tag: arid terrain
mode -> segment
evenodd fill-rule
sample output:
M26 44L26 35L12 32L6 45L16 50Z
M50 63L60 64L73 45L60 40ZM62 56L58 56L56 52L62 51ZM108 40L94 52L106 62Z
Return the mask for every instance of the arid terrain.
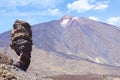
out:
M27 71L27 73L31 75L36 77L36 80L87 80L119 80L120 73L120 48L119 50L120 44L120 29L115 26L104 23L91 20L86 18L80 17L80 18L68 15L66 15L59 19L60 20L55 20L48 22L37 24L32 26L33 36L33 42L31 58L31 63ZM10 57L15 61L17 60L17 56L14 51L10 47L10 31L0 34L0 52Z

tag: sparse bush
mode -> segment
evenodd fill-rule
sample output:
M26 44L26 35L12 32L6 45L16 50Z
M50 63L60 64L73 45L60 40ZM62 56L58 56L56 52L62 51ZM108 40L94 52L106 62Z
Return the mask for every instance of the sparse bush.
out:
M7 64L11 65L13 62L13 60L8 56L1 53L0 54L0 64Z

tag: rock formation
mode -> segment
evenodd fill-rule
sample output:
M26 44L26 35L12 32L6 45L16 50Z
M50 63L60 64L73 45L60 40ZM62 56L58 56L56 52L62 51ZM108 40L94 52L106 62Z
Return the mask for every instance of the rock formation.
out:
M19 20L16 20L13 26L13 28L11 32L11 44L10 45L13 50L15 50L16 53L19 57L18 61L15 63L13 64L19 68L23 69L22 70L26 71L26 70L28 67L30 63L31 54L32 48L32 32L31 27L27 22Z
M14 66L10 65L0 64L0 80L35 80L37 79L33 76L29 74L28 73L21 70Z

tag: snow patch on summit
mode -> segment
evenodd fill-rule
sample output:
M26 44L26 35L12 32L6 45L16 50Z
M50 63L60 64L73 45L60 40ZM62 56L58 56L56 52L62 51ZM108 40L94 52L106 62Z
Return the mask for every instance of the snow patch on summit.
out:
M79 18L78 17L74 17L71 19L75 20L79 20Z
M70 20L71 19L64 19L63 21L62 19L61 25L64 29L65 27Z

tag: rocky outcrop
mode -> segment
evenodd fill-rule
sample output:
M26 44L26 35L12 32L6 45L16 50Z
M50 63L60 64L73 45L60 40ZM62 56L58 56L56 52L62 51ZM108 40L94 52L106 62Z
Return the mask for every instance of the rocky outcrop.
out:
M23 71L20 69L14 66L10 65L0 64L0 80L120 80L120 76L109 75L105 75L91 74L65 74L57 75L59 74L55 75L49 75L51 76L48 75L44 76L38 75L40 76L34 75L36 76L31 75L24 71Z
M0 64L0 80L36 80L35 77L34 77L27 73L21 70L14 66L10 65Z
M13 61L11 58L12 57L6 56L8 55L2 54L0 51L0 80L36 80L35 76L33 76L26 72L12 65Z
M11 44L10 45L13 50L15 50L15 51L19 57L19 61L16 63L13 64L18 67L19 68L20 68L25 71L26 71L26 70L28 67L30 63L31 54L32 48L32 32L31 27L27 22L19 20L16 20L13 26L13 28L11 32Z

